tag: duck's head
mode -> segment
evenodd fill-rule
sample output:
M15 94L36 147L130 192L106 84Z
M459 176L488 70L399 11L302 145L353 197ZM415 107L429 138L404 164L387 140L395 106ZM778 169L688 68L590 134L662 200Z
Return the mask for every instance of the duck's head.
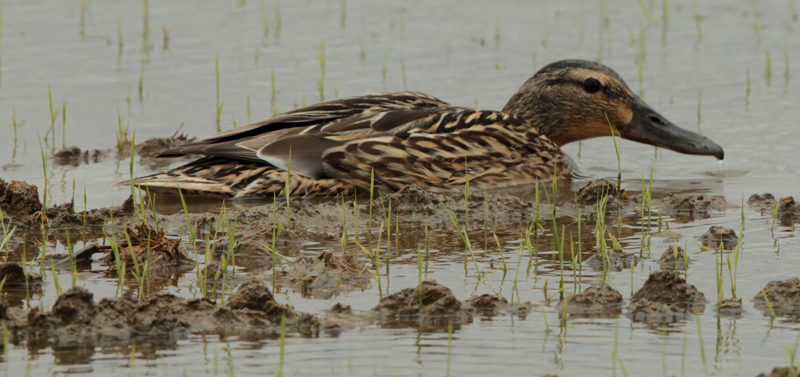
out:
M711 155L721 160L724 156L723 149L708 138L676 126L649 106L630 90L622 78L611 69L599 63L581 60L563 60L545 66L525 83L502 110L522 117L536 126L555 143L560 146L575 141L601 136L615 136L668 149L685 154Z

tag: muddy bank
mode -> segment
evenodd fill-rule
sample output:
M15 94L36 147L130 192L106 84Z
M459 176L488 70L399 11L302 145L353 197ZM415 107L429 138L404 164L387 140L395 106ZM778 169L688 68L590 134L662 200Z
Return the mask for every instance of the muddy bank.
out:
M10 221L10 225L16 226L22 230L41 226L43 224L49 228L66 228L87 226L91 228L96 228L112 217L125 217L133 214L133 200L129 197L122 206L88 210L80 212L75 212L73 200L68 202L46 208L43 214L43 205L39 198L38 187L24 182L16 181L6 182L0 178L0 208L6 221Z
M140 301L128 298L103 298L96 304L92 293L80 287L74 287L61 295L49 312L34 308L27 312L14 308L9 308L0 313L13 336L14 344L23 341L45 343L52 347L76 346L80 344L97 345L131 341L137 338L147 339L154 337L179 338L192 333L205 333L243 336L250 339L276 337L281 331L281 322L284 317L287 332L310 336L318 334L319 322L308 314L296 312L289 307L275 302L269 289L264 283L253 280L241 286L227 301L227 305L219 305L207 299L185 299L169 294L159 294Z

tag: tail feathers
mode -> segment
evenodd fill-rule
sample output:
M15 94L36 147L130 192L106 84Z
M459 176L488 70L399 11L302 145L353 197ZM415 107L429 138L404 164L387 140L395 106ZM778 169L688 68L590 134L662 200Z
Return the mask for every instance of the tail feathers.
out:
M219 181L215 181L202 178L182 175L178 175L167 173L162 173L133 179L132 183L136 187L149 192L161 195L174 196L179 196L179 189L182 195L187 196L218 197L227 198L235 196L236 192L229 186ZM119 184L122 185L130 184L131 180Z

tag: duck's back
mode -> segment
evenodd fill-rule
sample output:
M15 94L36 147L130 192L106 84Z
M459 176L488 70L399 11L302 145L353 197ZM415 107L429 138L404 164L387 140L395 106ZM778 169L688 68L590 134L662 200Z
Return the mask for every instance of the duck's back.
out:
M400 92L345 98L305 107L162 152L161 157L173 157L194 154L206 157L168 172L135 179L135 183L148 187L151 192L176 192L179 186L185 193L206 196L241 197L282 195L287 181L287 172L291 171L290 190L296 195L336 195L369 188L373 178L376 186L395 190L409 184L445 189L462 188L468 179L479 188L553 176L563 158L560 149L530 125L515 116L494 111L480 111L452 106L433 97L418 93Z

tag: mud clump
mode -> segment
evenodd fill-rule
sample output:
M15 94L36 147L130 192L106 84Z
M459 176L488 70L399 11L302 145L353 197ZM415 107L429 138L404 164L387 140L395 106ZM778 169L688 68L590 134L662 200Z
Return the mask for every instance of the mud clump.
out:
M787 226L791 225L792 222L800 220L800 204L795 201L792 196L789 196L780 200L777 205L777 215L780 220L782 225Z
M786 316L794 318L800 318L800 278L793 278L783 281L773 281L769 283L763 288L761 292L757 293L753 299L757 308L769 314L769 307L764 298L765 294L772 308L776 315Z
M487 294L476 296L465 300L465 305L475 314L486 317L493 316L503 313L511 314L524 317L532 310L532 305L530 302L520 303L509 303L508 300L503 297Z
M447 326L449 320L458 325L472 322L472 318L469 312L453 294L450 289L439 284L432 280L425 280L417 288L408 288L383 298L372 310L381 314L388 323L399 325L428 325L440 327Z
M800 374L800 368L796 367L775 367L769 374L761 373L756 377L794 377Z
M636 265L641 259L634 253L629 254L620 249L609 249L606 253L598 252L594 254L585 261L586 265L597 270L607 270L619 272L625 269L629 269Z
M282 314L292 319L297 314L290 310L286 307L277 303L269 289L263 282L256 280L249 280L238 288L236 293L230 297L227 306L234 310L251 310L265 313L270 320L276 323L280 323Z
M167 237L163 229L154 229L145 224L136 224L135 229L126 228L126 239L119 242L117 246L120 262L124 263L127 269L132 271L138 265L142 266L147 262L150 274L170 274L178 272L185 272L191 270L195 267L195 262L178 249L181 243L180 239L172 239ZM112 246L103 246L99 248L106 253L105 261L109 264L116 264L116 256Z
M759 210L763 216L770 211L774 211L776 206L777 202L775 198L772 194L768 193L762 194L752 194L748 199L747 203L752 209Z
M722 211L730 207L723 196L697 195L685 195L668 193L658 199L660 208L665 210L688 211L706 212L710 210Z
M719 314L725 316L740 318L743 312L742 301L741 299L725 299L720 302L719 307Z
M566 302L566 310L569 315L584 318L617 318L622 312L622 305L623 297L618 291L605 284L590 287L580 293L569 296ZM564 303L562 302L557 305L558 312L563 314L564 308Z
M7 262L0 265L0 281L4 281L3 291L9 291L38 293L42 293L42 277L37 274L24 271L21 265L13 262Z
M34 221L34 215L42 211L42 204L39 199L38 188L25 182L17 181L6 182L0 178L0 209L6 218L10 217L13 222L19 225L28 225Z
M700 237L701 243L705 246L712 249L716 249L733 250L738 243L738 237L733 229L716 226L711 226L707 232Z
M181 132L180 134L176 134L171 137L153 138L146 140L142 143L136 145L135 150L136 154L143 159L151 159L157 157L159 153L165 150L176 147L195 140L195 138L190 138Z
M682 278L670 271L658 271L651 274L643 286L631 298L632 302L628 309L628 317L635 321L654 323L673 323L687 318L690 313L701 312L705 309L704 305L706 300L702 292L698 291L694 286L689 284Z
M607 202L607 208L620 208L623 203L623 195L618 188L616 184L607 179L604 178L591 181L577 191L577 200L580 204L589 205L595 205L603 199L603 198L608 197Z
M82 163L87 163L91 162L95 163L100 161L108 155L108 150L103 151L96 149L83 151L76 146L69 146L71 147L66 147L56 152L52 157L54 164L60 166L69 166L76 167Z
M791 225L794 222L800 220L800 203L797 203L792 196L785 197L777 201L773 195L769 193L763 194L754 194L750 196L747 203L753 209L760 211L761 215L766 215L775 216L781 220L781 224L785 226Z
M667 193L656 200L658 207L663 210L672 213L677 221L684 223L694 221L696 216L701 219L710 217L709 211L723 211L730 207L725 198L720 196L700 195L686 195Z
M277 276L280 281L284 281L293 286L298 287L304 295L327 298L344 290L351 289L366 289L371 279L371 275L365 264L354 255L338 256L329 251L323 253L316 257L302 256L295 260L290 271Z
M670 245L659 258L658 263L662 270L675 271L685 271L689 268L688 263L690 261L683 248L678 246L676 250L676 245Z
M311 336L318 331L319 322L310 315L296 312L275 302L264 283L252 280L241 287L230 299L228 306L220 306L207 299L188 300L169 294L158 294L140 302L125 298L102 299L99 304L95 304L92 293L81 287L73 287L59 297L50 312L41 312L35 308L23 316L17 316L14 321L9 321L9 328L14 334L45 341L56 347L125 341L144 336L168 335L172 337L189 333L213 333L253 337L278 335L281 330L281 321L285 319L289 331Z

